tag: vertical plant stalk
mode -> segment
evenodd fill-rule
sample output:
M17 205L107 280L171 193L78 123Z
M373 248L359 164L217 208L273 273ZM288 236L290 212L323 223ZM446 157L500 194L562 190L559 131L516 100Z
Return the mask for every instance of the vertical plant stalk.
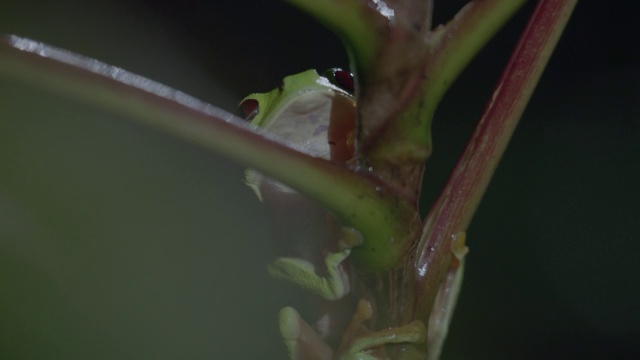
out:
M427 319L441 279L451 260L451 238L453 234L466 230L475 212L502 155L544 69L578 0L540 0L511 58L498 83L491 100L486 107L479 123L445 187L426 218L422 238L418 246L416 262L416 276L418 280L414 318Z

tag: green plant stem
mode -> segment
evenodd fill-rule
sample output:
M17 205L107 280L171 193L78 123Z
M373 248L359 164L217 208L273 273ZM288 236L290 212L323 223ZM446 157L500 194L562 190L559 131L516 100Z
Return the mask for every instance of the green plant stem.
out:
M461 231L466 231L498 163L561 34L578 0L542 0L538 4L520 40L472 137L441 195L432 208L426 219L422 238L418 247L416 274L418 280L417 300L417 318L425 318L430 310L441 278L451 260L451 235Z
M350 55L353 67L364 72L368 70L375 60L380 46L380 40L377 29L379 22L385 23L386 19L381 19L373 10L369 8L360 0L286 0L292 4L311 15L341 38L346 45Z
M396 264L407 240L415 237L417 231L406 225L416 221L417 215L415 208L384 183L366 173L360 174L325 160L309 156L295 150L260 130L249 125L232 115L178 91L115 67L27 39L11 36L0 41L0 76L13 78L109 110L209 149L284 182L328 208L347 224L359 230L368 241L353 252L361 266L376 271L383 271Z
M477 0L469 3L458 12L455 17L445 25L434 30L434 36L437 40L437 45L433 48L434 56L429 59L429 70L433 75L428 78L425 85L429 90L428 96L439 101L462 71L477 54L504 24L525 4L527 0Z
M495 34L527 0L478 0L471 2L461 9L456 16L445 25L435 28L420 45L429 47L425 60L418 69L411 71L414 84L408 87L414 87L410 96L404 95L408 102L388 105L390 109L397 108L399 112L378 139L376 133L375 129L365 129L365 133L372 133L371 137L364 140L363 149L376 158L383 158L390 163L412 163L423 164L431 153L431 125L433 116L438 105L443 96L460 73ZM367 121L375 127L387 126L386 120ZM364 116L370 118L375 116L367 113L367 109L362 109ZM379 103L375 99L372 103ZM420 85L420 79L424 79Z

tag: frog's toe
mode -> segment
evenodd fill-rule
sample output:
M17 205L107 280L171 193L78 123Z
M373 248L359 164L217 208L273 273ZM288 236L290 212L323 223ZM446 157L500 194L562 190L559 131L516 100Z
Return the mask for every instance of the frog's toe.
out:
M279 315L279 325L281 334L284 340L296 340L300 338L301 331L300 324L300 315L294 308L290 307L285 307L280 310Z
M356 247L362 245L363 241L363 237L361 233L355 229L350 227L340 227L341 234L340 239L338 243L340 250L351 249Z
M333 359L333 351L315 331L303 320L298 312L293 307L285 307L280 310L279 317L279 325L282 338L289 354L289 359L294 360L309 359L328 360Z

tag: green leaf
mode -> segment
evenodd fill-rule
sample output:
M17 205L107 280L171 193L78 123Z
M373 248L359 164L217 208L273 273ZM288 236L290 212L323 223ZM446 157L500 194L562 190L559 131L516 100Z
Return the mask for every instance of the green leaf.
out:
M161 130L168 132L191 143L207 148L282 181L319 202L351 226L359 230L365 238L365 244L354 251L354 256L362 266L379 272L394 265L403 252L407 239L416 236L404 225L417 216L412 205L398 196L394 189L366 172L359 174L345 167L300 153L230 114L178 91L118 68L24 38L9 36L0 46L0 75L13 78L70 96L74 99L101 107Z

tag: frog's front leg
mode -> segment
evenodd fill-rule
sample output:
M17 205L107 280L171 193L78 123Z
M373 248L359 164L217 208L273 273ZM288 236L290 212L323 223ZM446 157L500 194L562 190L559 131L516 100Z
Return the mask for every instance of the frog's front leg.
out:
M277 259L268 265L268 271L275 278L289 282L328 300L338 300L350 292L350 284L348 276L343 267L343 262L349 255L352 248L362 243L362 237L357 231L351 228L342 228L338 252L330 253L325 257L324 262L326 269L326 276L318 275L315 265L308 261L303 259L290 257L282 257Z

